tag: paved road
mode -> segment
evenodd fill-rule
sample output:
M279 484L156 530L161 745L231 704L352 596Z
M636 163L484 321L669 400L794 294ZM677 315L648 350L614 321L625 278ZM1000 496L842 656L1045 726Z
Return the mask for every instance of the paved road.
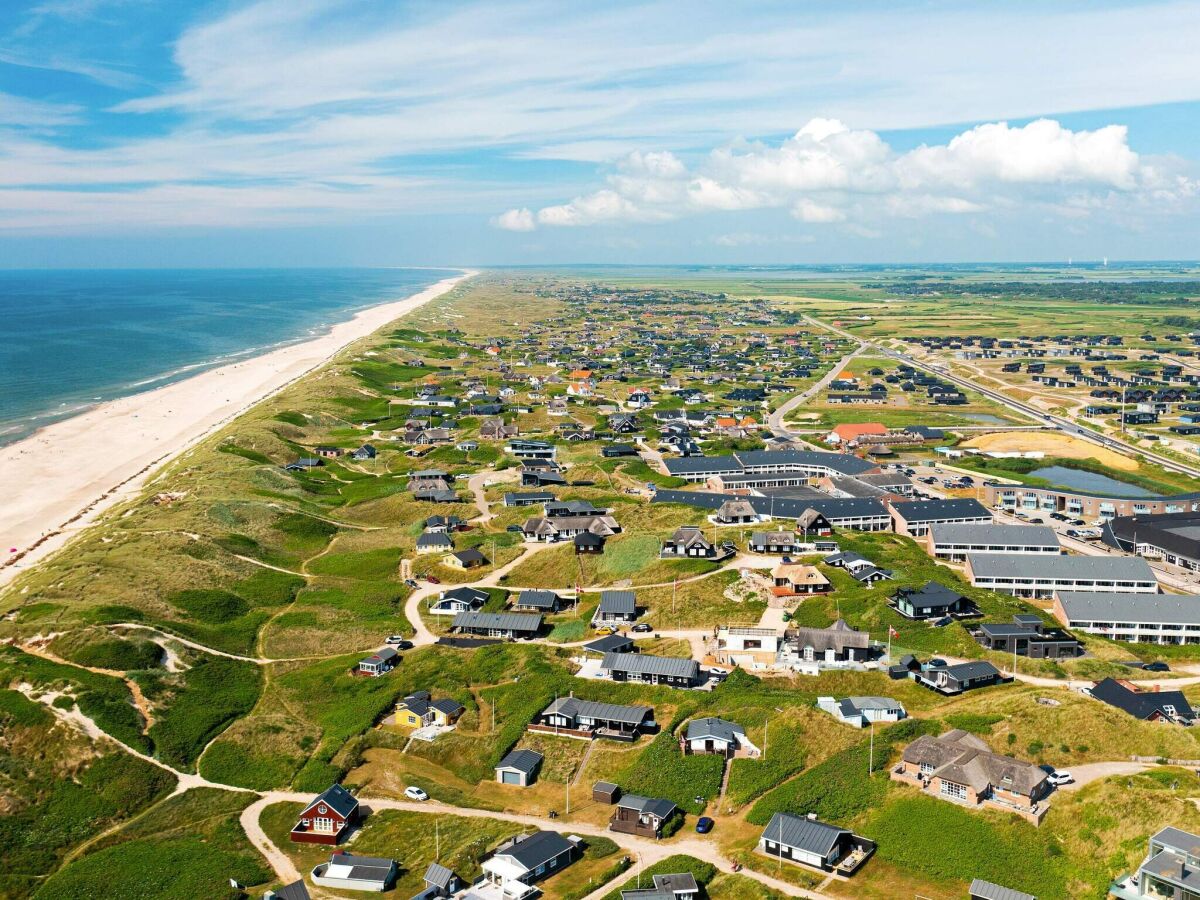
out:
M788 430L784 422L787 415L828 386L851 360L865 351L869 346L852 337L859 345L856 349L845 355L818 381L800 393L787 400L769 415L767 424L771 432L777 437L784 439L795 439L795 433Z

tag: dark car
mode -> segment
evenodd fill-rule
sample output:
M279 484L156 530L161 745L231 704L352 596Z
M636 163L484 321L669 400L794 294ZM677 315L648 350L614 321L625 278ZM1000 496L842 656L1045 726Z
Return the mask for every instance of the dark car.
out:
M430 575L426 575L426 581L432 584L440 584L441 580L437 577Z
M514 525L509 525L506 529L507 532L514 533L523 533L523 526L516 524L512 524Z
M641 622L643 623L638 623L632 626L630 630L636 633L647 633L652 631L652 627L649 623Z
M696 832L702 834L706 834L710 832L714 825L714 821L711 817L703 816L697 820L695 828Z
M1169 665L1162 661L1157 661L1146 664L1143 668L1145 671L1156 672L1169 672L1170 670Z

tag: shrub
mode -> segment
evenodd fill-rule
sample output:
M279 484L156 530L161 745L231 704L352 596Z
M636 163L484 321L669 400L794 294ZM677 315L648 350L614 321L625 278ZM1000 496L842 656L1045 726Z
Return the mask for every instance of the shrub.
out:
M192 589L177 592L169 597L170 602L187 613L192 617L206 623L221 623L243 616L249 609L249 604L241 597L228 591L216 589Z
M755 803L747 817L748 822L765 826L774 813L781 811L801 815L814 812L824 821L835 822L850 819L881 803L888 789L887 769L894 748L907 743L923 734L938 733L941 724L934 720L907 719L877 733L874 743L874 766L870 778L867 773L871 762L869 741L864 741L833 755L818 765L768 793Z
M625 771L619 780L626 792L671 800L685 813L699 813L704 806L695 802L696 796L703 797L706 802L716 797L720 790L724 760L716 755L683 755L673 734L663 730Z
M270 458L260 452L226 443L221 445L218 449L222 452L238 456L258 464L272 464ZM304 424L304 422L291 424Z
M200 657L182 676L183 684L178 687L166 708L159 713L150 731L159 757L173 766L190 770L205 745L232 721L252 709L260 693L262 676L257 665L233 659L205 655Z
M158 668L162 655L162 649L152 641L144 640L129 640L113 636L107 636L93 640L69 651L69 658L81 665L118 671L131 671Z
M657 874L691 873L702 890L717 874L716 866L687 855L672 855L651 866L647 867L639 873L639 877L630 879L604 896L601 900L620 900L622 891L636 890L640 881L643 888L651 885L653 876Z
M990 734L993 725L1003 720L1004 716L996 714L959 713L946 716L947 723L953 727L976 734L985 735Z
M283 411L272 417L276 420L299 427L302 427L308 424L308 419L304 414L294 411Z

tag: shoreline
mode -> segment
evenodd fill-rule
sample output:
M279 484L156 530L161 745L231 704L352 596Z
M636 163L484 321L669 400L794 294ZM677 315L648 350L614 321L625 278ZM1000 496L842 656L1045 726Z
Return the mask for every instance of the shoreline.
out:
M193 376L146 391L102 403L75 416L48 424L25 438L0 447L0 494L6 501L0 508L0 587L60 548L114 504L139 491L157 469L272 395L325 364L345 348L452 289L478 272L468 269L408 297L363 309L311 340L287 344L264 354L205 370Z

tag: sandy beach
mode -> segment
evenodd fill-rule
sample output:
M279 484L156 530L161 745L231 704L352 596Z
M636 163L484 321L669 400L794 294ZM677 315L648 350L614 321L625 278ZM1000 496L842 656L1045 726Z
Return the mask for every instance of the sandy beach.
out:
M0 577L1 585L57 549L112 505L138 492L158 468L251 407L331 359L338 351L441 295L475 272L445 279L411 297L365 309L320 337L212 370L160 388L102 404L78 416L50 425L25 439L0 449Z

